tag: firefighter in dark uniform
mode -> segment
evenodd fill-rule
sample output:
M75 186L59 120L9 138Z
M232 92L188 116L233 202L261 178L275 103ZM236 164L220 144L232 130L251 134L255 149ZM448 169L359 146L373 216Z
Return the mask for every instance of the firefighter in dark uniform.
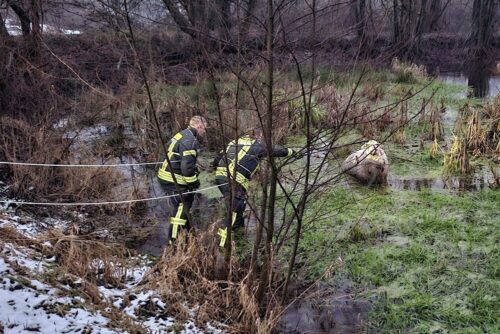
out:
M220 238L220 247L225 247L227 236L227 227L232 226L233 230L244 226L244 219L243 215L246 204L246 193L248 189L250 179L258 169L261 160L268 156L265 142L263 141L261 129L255 129L251 131L251 135L245 135L229 143L226 149L227 162L223 153L220 154L220 161L217 157L213 164L216 165L216 184L223 195L227 205L231 205L230 194L230 186L227 173L228 169L233 180L235 181L231 216L227 216L223 222L223 226L217 231ZM277 157L289 157L296 153L291 149L277 145L273 147L272 156Z
M166 195L173 195L169 198L170 202L170 218L168 234L170 244L176 239L181 228L189 229L190 225L188 218L188 214L194 200L194 193L183 194L186 192L193 191L199 188L200 184L198 179L197 158L199 147L199 143L198 138L205 136L207 121L201 116L193 116L189 123L189 127L176 134L167 144L167 152L170 162L170 167L166 158L158 172L158 179Z

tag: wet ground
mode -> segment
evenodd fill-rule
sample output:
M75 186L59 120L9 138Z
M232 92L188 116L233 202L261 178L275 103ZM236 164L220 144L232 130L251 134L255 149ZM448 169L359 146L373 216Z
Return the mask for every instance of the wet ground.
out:
M388 181L388 186L393 189L398 190L420 191L425 189L440 190L463 191L478 191L492 187L498 187L500 184L500 180L495 180L491 173L483 172L485 173L480 172L467 177L455 177L457 176L450 177L428 178L404 178L389 174Z
M284 333L332 333L341 334L362 333L366 332L365 325L371 305L371 301L360 299L354 299L352 291L352 283L348 280L342 280L334 288L320 283L307 293L308 297L300 298L294 302L285 310L277 331Z
M159 200L157 201L149 202L147 215L155 225L152 229L150 236L137 248L141 253L145 253L160 257L165 247L168 243L167 230L169 218L169 205L168 200ZM193 219L193 228L196 230L203 230L207 229L217 216L217 212L222 205L217 192L212 192L208 194L202 194L196 195L191 212ZM149 182L150 186L149 197L155 197L164 196L165 194L155 176L151 176ZM203 188L209 185L202 185Z

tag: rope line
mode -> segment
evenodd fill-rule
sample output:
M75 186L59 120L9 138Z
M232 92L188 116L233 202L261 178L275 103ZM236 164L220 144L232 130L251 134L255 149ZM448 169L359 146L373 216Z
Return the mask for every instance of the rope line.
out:
M36 163L20 162L16 162L0 161L0 165L16 165L27 166L50 167L122 167L133 166L154 165L158 165L164 162L153 162L135 163L113 164L48 164Z
M10 200L4 200L0 199L0 203L13 204L22 205L45 206L96 206L103 205L124 204L142 202L152 201L171 198L179 195L174 193L173 195L169 195L139 199L126 200L118 201L94 202L83 202L73 203L63 202L59 203L55 202L30 202ZM212 186L196 190L184 192L182 194L200 193L218 187L218 185L214 185L216 186ZM225 185L229 183L225 183L220 185Z

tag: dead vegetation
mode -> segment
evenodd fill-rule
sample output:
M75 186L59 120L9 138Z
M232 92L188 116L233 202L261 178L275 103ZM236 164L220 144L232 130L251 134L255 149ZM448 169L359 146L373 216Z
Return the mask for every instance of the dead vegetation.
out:
M144 281L145 285L159 292L164 300L168 301L170 312L176 314L182 319L188 319L188 309L194 305L197 307L196 318L202 324L208 321L223 321L231 332L243 332L268 333L275 327L279 317L279 308L273 308L270 316L262 318L261 311L255 296L255 291L251 287L256 286L255 282L248 282L244 268L237 266L235 259L231 260L232 265L228 268L224 265L224 257L217 244L213 239L214 234L209 231L195 236L183 234L176 242L175 247L166 248L161 258L149 272Z
M499 124L500 106L498 97L493 101L482 106L476 106L472 107L467 104L460 108L454 126L454 134L453 143L449 152L445 153L444 166L444 171L445 175L456 174L466 175L473 170L470 161L471 158L490 158L494 161L498 161L499 153Z
M50 230L40 239L48 241L52 244L52 251L51 255L55 256L63 272L68 272L72 274L94 283L100 282L104 284L110 284L116 286L120 286L126 274L126 267L124 259L126 254L125 247L120 244L105 242L84 236L78 234L78 227L75 225L68 234L64 234L61 230Z
M104 169L90 168L81 169L36 167L30 166L20 166L16 165L9 168L10 179L15 195L30 199L43 199L47 201L82 201L109 197L112 187L119 182L119 176L112 171ZM4 156L6 161L49 164L62 164L71 162L69 149L72 142L63 138L45 124L33 126L24 121L3 117L0 123L0 155ZM88 160L91 163L95 161L91 154L87 152ZM87 161L82 155L81 161Z
M393 58L391 65L391 69L396 75L396 82L403 83L416 83L419 79L427 78L427 68L423 65L418 65L411 63L402 62L397 58Z

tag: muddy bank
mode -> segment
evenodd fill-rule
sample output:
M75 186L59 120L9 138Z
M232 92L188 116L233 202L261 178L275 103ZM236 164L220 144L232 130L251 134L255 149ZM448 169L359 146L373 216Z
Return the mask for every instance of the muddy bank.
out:
M372 302L364 299L359 299L355 297L352 290L353 284L351 281L345 279L339 281L334 288L320 282L314 289L309 290L308 297L299 299L291 304L284 312L278 328L278 332L283 333L291 333L295 334L304 333L330 333L343 334L360 333L365 332L368 313L370 311Z

